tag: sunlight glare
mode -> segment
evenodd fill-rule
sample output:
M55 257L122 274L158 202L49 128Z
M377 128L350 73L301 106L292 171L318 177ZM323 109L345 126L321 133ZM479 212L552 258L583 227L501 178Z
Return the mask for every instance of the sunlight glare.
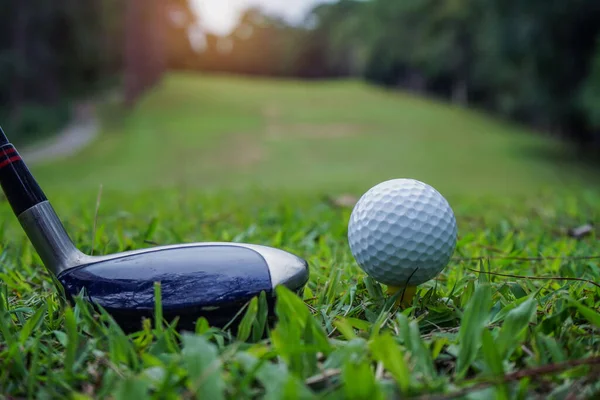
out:
M251 6L257 6L268 12L282 16L293 22L297 22L301 21L309 10L317 4L328 0L192 0L192 4L200 17L200 22L204 30L217 34L224 35L230 33L237 22L239 17L244 10Z

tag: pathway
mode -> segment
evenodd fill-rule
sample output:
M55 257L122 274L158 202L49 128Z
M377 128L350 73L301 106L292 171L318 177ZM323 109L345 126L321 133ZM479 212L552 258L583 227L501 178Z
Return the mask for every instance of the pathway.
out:
M84 103L75 107L74 116L70 123L58 135L46 140L42 141L20 151L23 158L28 164L32 164L44 162L66 157L76 153L84 148L92 142L97 136L99 129L99 125L95 113L94 105L91 103Z

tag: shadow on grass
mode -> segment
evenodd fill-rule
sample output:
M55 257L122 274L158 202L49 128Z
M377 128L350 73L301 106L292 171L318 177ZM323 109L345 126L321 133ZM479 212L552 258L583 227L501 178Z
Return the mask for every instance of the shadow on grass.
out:
M514 150L514 155L521 157L539 161L550 165L575 169L594 176L600 180L600 151L596 149L591 150L574 144L564 142L559 146L535 146L533 145L520 147Z

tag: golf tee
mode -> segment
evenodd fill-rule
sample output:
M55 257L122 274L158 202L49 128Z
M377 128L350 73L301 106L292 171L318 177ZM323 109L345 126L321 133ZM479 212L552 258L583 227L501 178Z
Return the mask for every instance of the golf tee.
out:
M396 293L401 293L396 301L396 306L400 306L404 308L410 306L414 297L416 293L417 287L415 286L399 286L401 287L393 286L388 286L387 293L391 296L398 294Z

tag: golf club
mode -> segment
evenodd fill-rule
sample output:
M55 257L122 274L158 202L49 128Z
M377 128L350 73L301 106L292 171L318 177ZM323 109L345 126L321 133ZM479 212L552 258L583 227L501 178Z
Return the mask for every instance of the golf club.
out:
M161 282L163 317L170 321L178 317L178 329L193 329L198 317L205 317L212 326L222 327L230 322L247 302L264 291L267 296L271 318L275 301L275 287L283 285L295 292L302 290L309 277L308 263L303 259L285 251L261 245L220 242L197 243L162 246L101 256L89 256L78 250L71 240L55 211L14 146L9 141L0 126L0 184L13 211L44 265L63 287L66 297L71 300L83 291L86 300L105 309L125 331L134 331L142 328L142 318L153 318L155 306L154 283Z

